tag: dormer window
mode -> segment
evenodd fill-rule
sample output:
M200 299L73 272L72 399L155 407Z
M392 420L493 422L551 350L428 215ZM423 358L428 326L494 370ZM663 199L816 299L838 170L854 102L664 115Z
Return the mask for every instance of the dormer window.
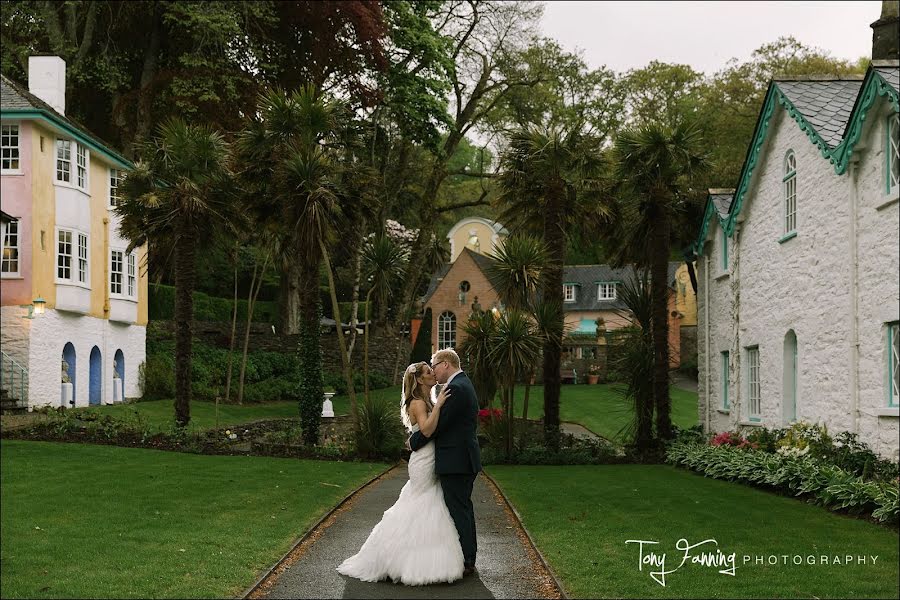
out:
M599 282L598 285L598 300L616 300L616 286L615 282Z
M567 284L569 283L563 285L564 291L564 302L576 302L576 297L575 284Z

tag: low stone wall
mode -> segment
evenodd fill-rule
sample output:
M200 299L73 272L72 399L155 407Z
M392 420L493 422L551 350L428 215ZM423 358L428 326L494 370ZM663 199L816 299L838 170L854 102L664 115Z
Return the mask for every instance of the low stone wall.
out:
M399 340L399 334L391 328L384 327L370 331L369 352L369 370L390 378L395 366L398 342L402 344L402 350L398 376L405 367L410 353L409 338ZM292 354L296 353L300 335L286 335L275 333L270 325L255 323L250 328L249 351L265 351ZM228 349L231 324L219 322L194 322L194 340L206 344ZM324 370L339 373L342 368L338 340L336 332L322 334L321 343ZM151 321L147 328L147 340L174 339L174 321ZM364 335L358 334L352 355L352 360L355 371L363 372L363 349ZM244 324L237 324L235 347L238 352L242 346L244 333Z

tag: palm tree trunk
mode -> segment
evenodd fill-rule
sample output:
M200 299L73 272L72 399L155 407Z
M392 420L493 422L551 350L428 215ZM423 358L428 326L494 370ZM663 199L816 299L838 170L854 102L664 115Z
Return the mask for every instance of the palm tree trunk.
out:
M555 328L558 335L550 335L544 345L543 360L544 392L544 433L546 446L554 451L559 451L561 381L560 374L561 348L553 338L560 338L563 328L562 296L563 284L563 270L566 248L563 207L564 195L563 187L559 186L549 192L547 198L547 209L543 235L548 251L548 263L542 274L542 286L545 301L553 304L557 309L559 322L547 325Z
M664 207L658 207L654 232L651 274L651 293L653 306L652 323L654 354L654 401L656 412L656 435L662 440L672 439L673 435L670 410L669 383L668 312L668 291L669 217Z
M523 427L521 436L520 446L525 447L528 428L528 411L530 392L531 385L534 374L529 372L526 376L526 384L523 402Z
M513 378L506 391L507 397L507 425L506 448L507 458L511 458L512 454L513 443L514 409L514 391L515 387Z
M328 253L323 241L320 238L319 243L323 261L325 265L333 311L336 324L339 346L342 362L342 368L347 386L347 390L350 400L352 421L355 432L358 428L358 412L351 366L347 357L346 346L342 329L342 325L339 305L337 300L335 284Z
M234 261L234 286L233 307L232 326L229 341L228 364L225 396L226 402L230 402L230 392L233 369L233 355L236 332L237 313L238 301L238 277L237 254L236 249Z
M186 427L190 419L192 342L193 306L193 294L195 282L195 237L187 232L182 232L176 243L176 258L175 281L176 290L175 315L176 356L175 375L175 418L178 426Z
M280 276L280 313L281 329L284 334L292 335L299 333L299 322L304 303L301 297L302 284L306 283L313 286L314 291L318 294L318 278L311 282L306 282L297 263L292 257L286 260Z
M364 397L367 407L369 404L369 364L368 360L369 354L369 322L370 316L369 312L370 300L373 291L371 288L367 293L366 298L364 316L365 321L364 338Z

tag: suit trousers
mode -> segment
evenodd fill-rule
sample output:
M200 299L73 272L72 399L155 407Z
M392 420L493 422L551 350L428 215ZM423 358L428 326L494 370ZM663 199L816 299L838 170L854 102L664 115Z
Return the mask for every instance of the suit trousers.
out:
M446 505L457 529L466 567L474 567L476 558L477 550L476 530L473 504L471 499L474 483L478 473L470 473L466 474L443 474L439 476Z

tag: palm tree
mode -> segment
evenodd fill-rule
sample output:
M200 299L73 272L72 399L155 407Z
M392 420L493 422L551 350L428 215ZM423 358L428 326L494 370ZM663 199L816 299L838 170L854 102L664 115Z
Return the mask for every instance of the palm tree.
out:
M617 189L623 202L620 230L624 235L618 253L618 261L629 256L641 266L648 265L650 269L650 283L653 302L652 328L654 351L654 400L656 411L656 433L662 440L669 440L673 435L669 390L668 301L668 264L675 213L684 208L691 193L691 180L709 167L700 128L684 120L673 126L656 123L649 123L622 132L615 141L614 152L615 178L619 183Z
M376 297L380 306L386 306L397 283L403 278L408 258L404 254L403 249L382 231L366 244L363 253L364 274L369 286L366 296L364 318L365 327L364 352L364 372L365 400L369 401L368 365L369 351L370 310L372 297Z
M458 349L460 356L466 360L466 371L471 377L481 408L491 408L498 387L495 369L490 357L493 341L496 335L497 325L497 320L492 312L488 311L472 312L469 319L463 326L465 337Z
M511 309L527 311L534 315L539 332L543 335L543 326L545 322L537 318L537 296L542 272L547 262L547 251L546 246L541 239L527 235L513 235L491 256L493 262L488 269L488 276L501 301ZM525 373L525 391L523 403L523 419L527 424L531 384L540 356Z
M356 398L340 320L328 250L341 218L341 167L336 157L342 116L338 105L324 97L314 86L309 85L290 93L275 89L261 95L257 115L240 135L237 142L244 181L258 192L259 202L254 206L260 218L281 227L285 241L280 263L287 268L282 278L284 315L283 329L291 333L293 324L293 306L297 306L306 342L317 345L320 315L319 278L323 265L328 277L344 374L355 424L357 416ZM304 433L307 443L316 444L318 424L312 404L320 404L322 395L321 354L310 349L301 353L301 404L307 405Z
M123 201L115 210L121 218L120 233L130 241L128 251L147 242L165 264L174 256L175 289L176 381L175 414L177 425L185 427L190 419L193 303L197 250L214 238L217 229L225 228L238 229L239 217L229 191L228 146L221 134L204 125L190 125L178 118L172 118L161 125L156 136L143 145L140 152L141 158L120 187Z
M511 135L508 148L501 156L499 178L501 190L498 200L502 212L499 218L515 231L527 231L540 234L548 249L548 261L541 277L541 291L544 303L558 305L558 310L549 310L557 319L545 324L548 329L543 355L545 440L549 448L557 450L559 446L560 363L561 347L550 341L561 337L563 329L562 290L568 231L576 225L583 230L605 223L611 215L610 204L602 190L603 159L601 149L601 140L585 133L582 125L576 124L570 128L534 126L520 128Z
M510 309L503 312L497 320L495 333L491 340L490 359L502 385L501 396L507 424L506 453L508 458L512 455L514 415L514 393L516 379L530 370L539 358L543 341L536 329L530 316L523 311Z

